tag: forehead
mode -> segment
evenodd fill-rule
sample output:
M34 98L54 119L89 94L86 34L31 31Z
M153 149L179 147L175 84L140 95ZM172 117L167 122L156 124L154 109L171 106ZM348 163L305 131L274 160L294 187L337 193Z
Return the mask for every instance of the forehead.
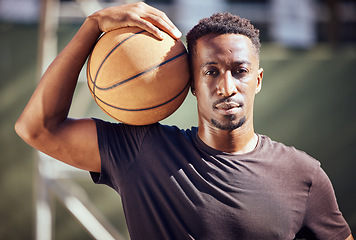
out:
M247 37L243 35L237 34L220 34L222 35L214 34L209 34L204 36L197 40L196 49L196 57L198 61L213 60L236 61L245 60L252 61L257 60L258 56L254 48L251 40Z

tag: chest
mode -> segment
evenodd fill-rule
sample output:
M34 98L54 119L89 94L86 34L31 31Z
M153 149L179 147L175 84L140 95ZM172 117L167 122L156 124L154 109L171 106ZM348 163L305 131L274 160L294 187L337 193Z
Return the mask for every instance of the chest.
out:
M165 222L178 218L185 226L192 226L191 232L199 229L199 234L204 234L203 239L213 239L212 235L221 240L220 232L230 233L230 236L241 236L241 239L293 239L301 224L303 219L308 189L304 184L291 176L290 172L276 169L267 164L259 164L253 161L246 160L240 161L231 161L231 159L196 156L193 152L188 158L182 153L174 158L169 158L171 162L167 163L164 156L156 156L147 164L143 166L137 165L132 169L134 174L130 184L132 191L137 191L141 199L149 205L154 207L153 211L160 212Z

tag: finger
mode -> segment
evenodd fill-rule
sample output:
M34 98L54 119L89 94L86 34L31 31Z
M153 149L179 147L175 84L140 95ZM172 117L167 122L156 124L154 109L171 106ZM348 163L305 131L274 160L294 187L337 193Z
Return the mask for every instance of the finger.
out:
M164 39L164 35L162 31L157 27L150 22L141 18L137 18L139 19L132 19L126 26L134 27L132 26L138 27L152 34L159 39L163 40Z
M152 14L147 14L149 15L143 18L144 19L160 29L164 31L173 37L173 38L178 39L182 36L182 34L178 29L168 18L169 17L164 18L161 16L154 15Z
M161 29L165 31L174 38L178 39L183 35L163 11L161 11L151 6L147 5L146 4L147 10L146 12L147 16L143 17L145 19L150 22L154 25L156 25Z

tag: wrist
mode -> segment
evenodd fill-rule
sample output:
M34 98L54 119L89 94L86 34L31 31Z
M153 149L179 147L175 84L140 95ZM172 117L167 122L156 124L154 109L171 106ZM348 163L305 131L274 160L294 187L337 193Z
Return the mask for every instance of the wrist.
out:
M95 13L93 14L89 16L88 16L83 25L86 25L91 28L93 32L95 32L99 37L102 33L101 29L100 31L99 23L98 19L99 17L97 13Z

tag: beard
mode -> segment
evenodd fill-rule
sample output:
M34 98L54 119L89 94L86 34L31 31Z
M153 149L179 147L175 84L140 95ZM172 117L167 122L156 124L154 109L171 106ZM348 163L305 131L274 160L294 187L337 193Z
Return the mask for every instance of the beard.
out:
M227 130L231 131L236 129L240 127L246 122L246 118L245 116L241 118L238 122L235 122L236 118L236 116L234 115L230 115L225 117L228 118L228 123L222 123L214 119L211 119L211 123L216 127L219 129L223 130Z

